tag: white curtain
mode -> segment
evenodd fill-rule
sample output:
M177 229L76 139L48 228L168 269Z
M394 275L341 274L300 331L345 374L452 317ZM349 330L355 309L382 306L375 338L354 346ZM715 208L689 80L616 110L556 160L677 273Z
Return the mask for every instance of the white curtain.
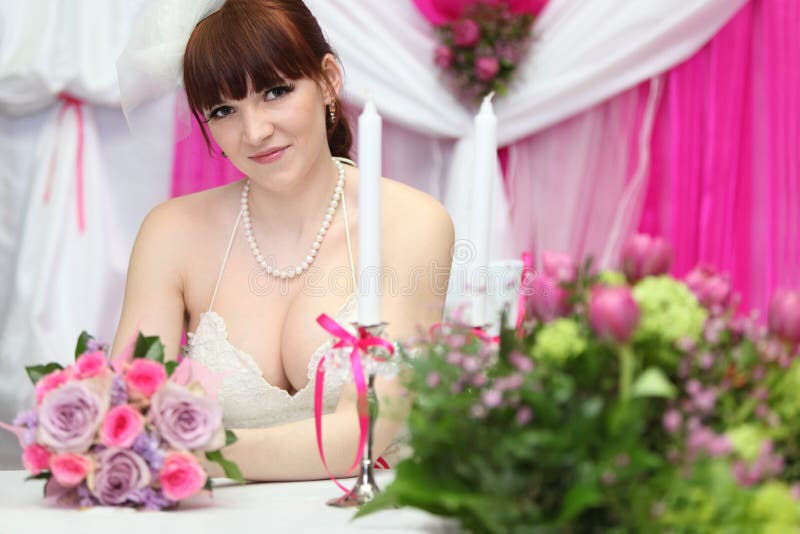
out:
M173 116L168 100L164 107L162 141L137 146L130 138L119 110L115 63L142 0L28 0L0 4L0 151L6 163L0 173L0 275L5 281L0 303L6 304L0 318L0 418L7 420L31 399L21 366L51 359L66 359L79 329L88 329L110 338L121 301L125 259L144 212L168 196ZM346 99L356 109L371 95L385 119L385 174L416 186L440 198L452 213L459 239L466 236L473 149L472 112L463 108L446 88L431 60L435 41L432 29L409 0L307 0L343 60L346 76ZM510 95L496 104L500 144L512 143L588 109L681 61L706 42L746 0L551 0L536 27L537 41ZM86 233L75 233L77 124L70 110L58 124L58 94L66 91L83 101L86 217ZM510 234L509 207L498 172L494 186L493 259L500 260L519 254L521 245L503 238ZM614 186L628 207L623 218L603 218L622 237L642 189L627 178ZM538 147L521 145L512 153L511 166L518 180L524 177L525 158L553 171L540 161L552 155ZM50 203L42 205L43 184L49 179L48 157L59 154ZM451 307L459 303L459 295L451 295ZM546 195L544 188L531 195Z

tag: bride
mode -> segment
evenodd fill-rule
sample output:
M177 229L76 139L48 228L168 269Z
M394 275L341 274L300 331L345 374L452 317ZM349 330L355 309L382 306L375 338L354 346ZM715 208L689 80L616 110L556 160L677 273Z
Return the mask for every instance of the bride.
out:
M338 99L342 86L343 73L315 18L300 0L230 0L196 25L188 41L183 61L183 78L189 105L209 141L209 134L246 178L229 185L166 201L146 216L132 251L121 318L112 353L118 353L136 330L162 338L168 355L177 356L182 329L188 331L187 353L224 375L220 395L226 427L233 428L240 440L223 451L249 480L301 480L327 477L316 447L313 411L315 362L332 347L329 336L314 320L324 312L349 329L356 318L358 198L359 169L348 164L352 138ZM382 274L381 317L390 324L384 337L401 341L442 318L454 236L451 218L435 198L400 183L382 177ZM329 466L335 475L342 476L355 456L358 434L354 386L333 376L325 387L324 444ZM404 421L396 413L403 410L403 391L397 380L378 377L375 386L384 408L375 429L375 452L392 465L392 445ZM214 477L223 474L214 464L208 466Z

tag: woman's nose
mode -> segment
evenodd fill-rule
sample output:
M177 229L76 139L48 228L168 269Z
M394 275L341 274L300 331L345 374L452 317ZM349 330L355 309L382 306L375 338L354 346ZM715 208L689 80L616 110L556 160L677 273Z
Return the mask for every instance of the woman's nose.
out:
M257 146L261 145L265 139L271 136L274 132L274 124L270 113L266 110L254 108L250 108L242 110L242 124L243 128L242 135L244 141L252 145Z

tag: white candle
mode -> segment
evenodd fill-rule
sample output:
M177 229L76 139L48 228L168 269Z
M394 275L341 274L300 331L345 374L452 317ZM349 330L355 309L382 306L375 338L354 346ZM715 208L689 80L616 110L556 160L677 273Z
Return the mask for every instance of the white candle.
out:
M380 184L382 163L381 159L382 121L373 102L369 100L366 104L358 122L359 192L359 214L358 218L359 296L358 323L364 327L381 323L380 313L381 223L381 191Z
M486 309L486 287L488 283L489 245L493 185L497 166L497 120L493 110L492 100L494 91L485 97L474 121L476 143L470 219L470 235L475 251L475 255L468 273L468 280L472 285L471 314L472 326L483 326L487 324Z

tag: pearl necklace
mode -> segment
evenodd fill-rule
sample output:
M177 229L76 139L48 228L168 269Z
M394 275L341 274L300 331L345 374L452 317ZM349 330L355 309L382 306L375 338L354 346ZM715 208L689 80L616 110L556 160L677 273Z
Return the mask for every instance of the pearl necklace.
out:
M269 276L282 279L292 279L301 275L313 264L326 234L330 227L343 193L345 168L341 162L334 158L332 158L338 169L338 180L322 224L307 256L299 265L283 269L278 269L268 265L256 242L252 228L252 222L249 209L249 201L250 181L246 182L242 193L241 208L245 234L248 244L256 260Z

